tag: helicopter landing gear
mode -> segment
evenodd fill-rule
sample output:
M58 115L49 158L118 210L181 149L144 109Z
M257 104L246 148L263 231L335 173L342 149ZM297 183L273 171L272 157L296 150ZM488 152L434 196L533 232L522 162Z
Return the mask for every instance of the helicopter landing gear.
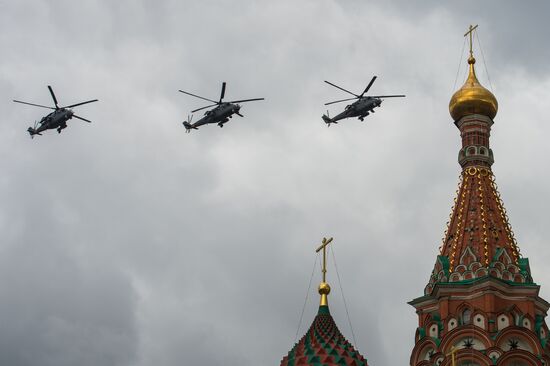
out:
M218 126L221 128L223 128L223 123L218 123Z
M61 133L62 130L67 127L66 123L63 123L65 124L61 124L57 129L57 132L60 133Z

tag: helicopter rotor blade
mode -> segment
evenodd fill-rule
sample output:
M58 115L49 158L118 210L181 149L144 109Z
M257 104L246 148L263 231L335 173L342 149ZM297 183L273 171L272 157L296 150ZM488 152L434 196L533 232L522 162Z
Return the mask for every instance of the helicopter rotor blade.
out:
M217 101L216 104L210 105L196 109L191 111L191 113L194 113L201 110L211 107L218 105Z
M93 122L89 120L73 114L72 117L82 120L89 123Z
M341 100L333 101L334 102L325 103L325 105L328 105L342 102L352 100L357 99L360 97L357 97L353 98L349 98Z
M82 102L75 104L67 106L61 107L64 108L70 108L78 106L85 104L92 103L92 102L96 102L99 100L97 99L93 99L95 100L91 100L83 102Z
M218 104L221 104L222 100L224 97L225 96L226 82L223 82L222 84L222 88L220 98Z
M227 103L240 103L254 101L265 100L265 98L251 98L253 99L237 100L235 100Z
M373 98L384 98L401 97L407 97L404 95L380 95L378 96L370 96Z
M57 108L55 108L42 105L35 104L21 101L15 100L12 101L14 102L24 104L40 107L54 110Z
M179 92L193 96L213 103L219 104L218 102L210 99L193 94L182 90L179 90Z
M355 97L359 97L359 96L349 91L334 84L330 82L325 80L324 82L328 84L345 92L355 96Z
M377 77L378 76L373 76L373 77L361 95L360 95L361 97L370 89Z
M48 84L48 88L52 97L56 108L54 109L59 109L58 102L51 86L49 85Z

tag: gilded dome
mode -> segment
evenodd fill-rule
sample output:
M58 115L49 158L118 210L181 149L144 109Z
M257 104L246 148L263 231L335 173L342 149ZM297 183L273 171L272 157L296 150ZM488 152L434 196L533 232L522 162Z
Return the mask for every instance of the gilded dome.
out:
M498 109L498 103L494 95L488 90L481 85L477 79L474 66L475 62L475 58L470 56L468 60L469 68L469 75L463 86L457 91L453 95L449 103L449 110L452 118L456 121L467 115L474 114L480 114L488 117L492 119L495 117Z

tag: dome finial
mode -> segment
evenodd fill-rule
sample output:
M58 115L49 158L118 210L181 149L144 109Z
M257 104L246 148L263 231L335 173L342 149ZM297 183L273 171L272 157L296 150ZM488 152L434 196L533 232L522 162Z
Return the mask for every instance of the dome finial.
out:
M468 30L463 36L469 36L470 54L468 59L469 69L469 73L467 79L464 84L459 90L455 92L450 101L449 106L449 110L452 117L456 121L467 115L476 114L480 114L493 119L497 113L498 107L498 103L494 95L480 84L476 76L474 65L476 61L473 55L473 32L479 25L474 26L470 25Z
M327 245L332 242L333 238L332 237L328 239L327 238L323 238L321 246L316 249L316 252L323 250L322 276L322 282L319 284L318 291L321 296L320 302L320 306L328 306L328 301L327 297L330 292L330 287L326 280L326 249Z

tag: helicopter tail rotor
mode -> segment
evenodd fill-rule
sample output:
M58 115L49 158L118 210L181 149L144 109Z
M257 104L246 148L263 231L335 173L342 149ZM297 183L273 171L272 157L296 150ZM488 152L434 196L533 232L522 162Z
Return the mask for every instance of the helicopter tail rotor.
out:
M332 120L329 116L329 113L327 109L327 114L322 116L323 121L327 124L327 127L330 127L331 123L337 123L337 122Z
M199 129L191 124L191 123L193 116L194 115L188 115L188 117L187 121L184 121L183 124L186 130L186 133L190 133L191 129L193 129L197 130Z
M27 130L30 135L31 139L34 138L34 135L41 135L41 133L37 131L36 126L34 127L36 128L31 127L30 126Z
M34 138L34 135L41 135L41 133L37 132L38 124L37 120L36 122L35 120L34 127L29 127L27 130L31 137L32 138Z
M186 130L186 133L190 133L191 129L199 130L198 129L198 128L190 124L186 121L184 121L183 124Z

